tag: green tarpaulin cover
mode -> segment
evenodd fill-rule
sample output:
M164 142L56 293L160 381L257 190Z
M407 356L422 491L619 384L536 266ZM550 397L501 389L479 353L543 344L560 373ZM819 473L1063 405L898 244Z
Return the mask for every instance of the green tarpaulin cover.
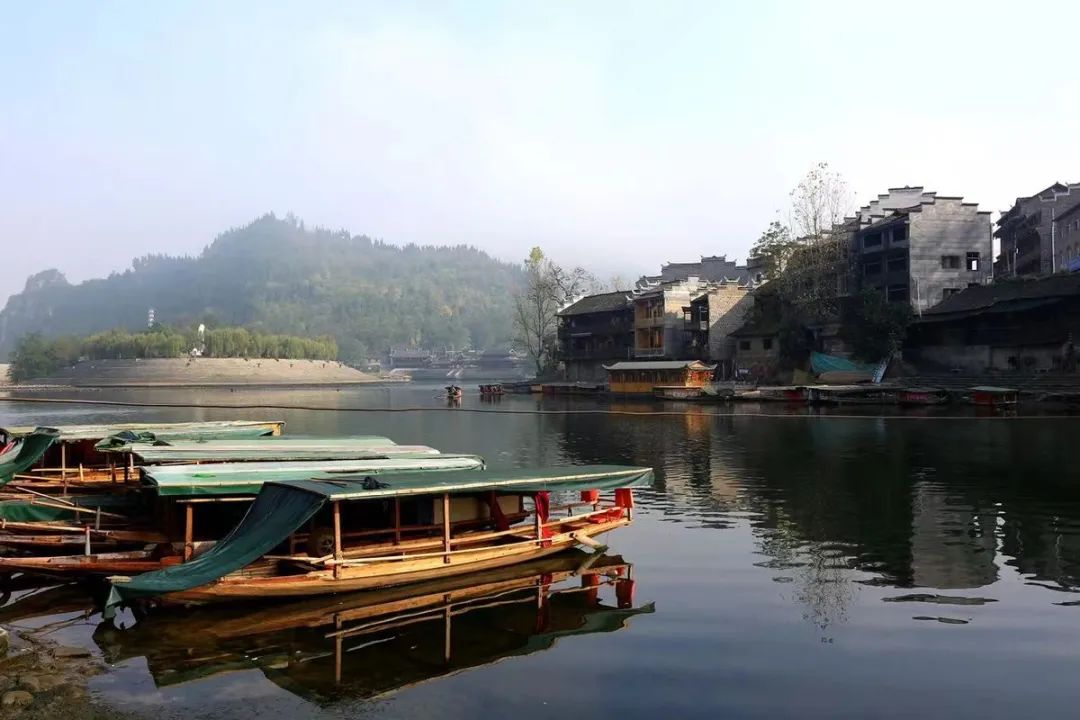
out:
M209 550L188 562L112 584L106 604L106 613L135 598L183 591L204 585L247 566L283 542L330 501L372 499L398 496L452 494L487 491L525 493L549 491L606 490L651 485L654 472L649 468L622 466L581 466L538 470L525 469L383 475L373 478L357 476L335 480L313 480L265 484L239 525Z
M178 441L165 444L132 444L118 450L132 453L146 464L206 462L337 460L352 460L394 455L438 454L438 450L425 445L398 445L386 438L344 438L322 439L267 438L256 440L214 440L203 442Z
M274 428L264 425L253 424L231 427L224 426L218 427L158 428L139 430L122 430L101 439L95 445L95 449L102 452L127 452L131 445L137 443L152 445L182 441L201 442L231 439L252 439L272 436ZM68 436L62 435L62 439L67 440Z
M484 458L474 455L423 455L380 457L364 460L299 462L255 462L185 465L149 466L142 468L144 482L156 488L159 496L167 497L256 494L264 483L274 481L280 482L318 478L329 479L361 473L368 475L409 472L478 470L484 467Z
M43 505L47 500L14 499L0 502L0 519L13 522L40 522L93 520L94 514L86 512L77 512L72 508L57 507L60 503ZM115 513L138 508L139 498L132 496L123 496L104 494L97 495L71 496L64 497L63 502L69 502L78 507L95 509L99 507L106 511Z
M123 432L141 433L148 432L159 438L188 438L193 439L201 437L257 437L281 431L285 423L281 421L207 421L201 422L167 423L126 423L106 424L62 425L54 427L59 433L59 440L63 442L85 441L89 440L100 441ZM27 435L35 431L33 427L7 428L12 435Z
M51 428L44 428L40 427L30 432L13 438L11 446L0 455L0 486L11 482L15 475L24 472L38 462L48 449L58 437L58 430Z

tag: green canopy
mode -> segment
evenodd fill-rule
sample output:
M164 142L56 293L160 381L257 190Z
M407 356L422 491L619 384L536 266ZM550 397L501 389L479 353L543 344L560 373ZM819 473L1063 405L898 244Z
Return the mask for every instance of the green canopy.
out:
M56 440L58 436L58 430L51 428L40 427L28 433L22 434L13 438L10 445L0 453L0 485L5 485L13 480L15 475L23 472L39 461L46 451Z
M421 445L398 445L388 438L360 438L307 439L303 438L268 438L256 440L212 440L204 442L177 441L164 444L133 444L117 449L132 453L145 464L207 462L350 460L396 455L438 454L437 449Z
M474 455L420 455L378 456L368 459L335 461L295 462L253 462L188 465L147 466L142 469L144 482L155 487L159 496L168 497L224 495L256 495L265 482L283 482L318 478L329 479L361 473L368 475L382 475L387 473L478 470L484 467L484 458Z
M607 490L651 485L654 472L649 468L622 466L580 466L537 470L524 469L434 473L406 473L374 478L360 475L333 480L312 480L266 483L238 526L209 550L188 562L112 584L105 608L108 615L125 602L139 597L160 595L200 587L241 569L271 551L311 518L328 502L429 494L453 494L489 491L523 494L546 491Z
M284 426L284 421L206 421L200 422L166 423L126 423L104 424L65 425L57 426L60 442L70 442L91 440L100 441L123 432L130 432L135 434L150 433L157 439L174 438L249 437L255 437L279 433ZM8 429L13 435L30 434L35 429L26 427Z
M304 491L332 501L382 498L399 496L455 494L492 491L526 494L545 491L610 490L618 488L649 486L652 481L652 469L642 467L597 465L542 469L489 470L482 472L470 472L442 473L437 476L425 475L401 475L371 483L361 476L335 478L331 480L311 479L287 483L290 491Z

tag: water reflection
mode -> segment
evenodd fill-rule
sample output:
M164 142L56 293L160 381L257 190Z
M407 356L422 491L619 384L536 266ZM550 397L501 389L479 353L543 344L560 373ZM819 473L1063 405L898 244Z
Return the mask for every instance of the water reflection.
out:
M685 418L667 421L620 417L566 417L559 443L575 462L596 462L600 457L656 466L660 471L656 492L642 497L645 508L702 527L724 529L747 517L764 559L758 565L791 572L777 574L777 581L796 583L814 621L823 624L843 615L852 591L849 582L910 588L973 589L995 584L1004 565L1014 567L1034 582L1070 592L1080 583L1080 489L1061 440L1065 429L1059 420L919 421L890 418L745 420L688 411Z
M155 613L128 629L118 629L110 622L101 623L93 637L110 664L143 656L158 687L178 684L232 670L257 667L271 681L294 694L319 704L371 698L408 686L514 656L526 655L551 648L559 639L575 635L612 632L622 629L632 616L653 612L652 604L635 607L631 566L620 558L574 552L512 568L399 588L254 608L229 606Z

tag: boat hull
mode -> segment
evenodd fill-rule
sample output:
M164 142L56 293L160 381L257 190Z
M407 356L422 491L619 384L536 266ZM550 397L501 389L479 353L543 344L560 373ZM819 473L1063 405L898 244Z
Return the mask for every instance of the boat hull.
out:
M450 562L440 555L420 560L403 559L395 562L373 562L367 565L341 567L336 576L332 570L322 570L302 575L255 577L241 572L200 588L163 595L156 600L160 604L199 604L261 598L282 598L315 596L416 583L506 567L547 557L591 542L591 538L629 524L631 520L624 518L588 525L554 535L541 546L533 545L502 547L497 546L470 554L467 559L452 558Z

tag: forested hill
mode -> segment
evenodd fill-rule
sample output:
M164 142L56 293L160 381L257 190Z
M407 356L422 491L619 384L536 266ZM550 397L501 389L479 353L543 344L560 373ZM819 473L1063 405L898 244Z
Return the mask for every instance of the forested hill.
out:
M197 258L150 255L134 261L131 270L72 286L57 270L48 270L31 277L22 293L11 296L0 315L0 359L5 358L22 335L35 331L45 336L80 335L116 328L145 329L148 309L154 308L156 321L173 327L195 322L306 336L332 335L338 342L340 360L353 363L392 346L487 348L508 343L512 335L511 296L522 275L520 269L470 247L397 246L340 231L311 230L291 217L284 220L268 215L218 236Z

